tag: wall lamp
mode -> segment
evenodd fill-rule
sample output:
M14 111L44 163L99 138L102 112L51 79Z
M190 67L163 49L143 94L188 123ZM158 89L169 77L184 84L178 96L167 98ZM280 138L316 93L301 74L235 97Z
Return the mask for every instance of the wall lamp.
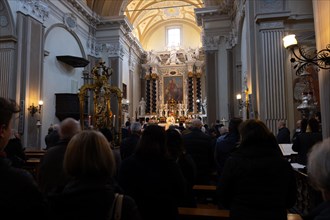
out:
M295 56L290 59L291 63L294 63L294 69L296 69L296 75L300 76L308 66L312 65L318 67L318 71L320 69L330 69L330 44L327 45L326 48L319 51L312 54L307 53L304 48L301 47L298 43L296 39L294 34L290 35L288 35L283 38L284 46L286 48L291 49L292 53ZM295 49L297 46L299 54L296 54Z
M43 105L43 101L41 100L39 100L38 105L39 106L34 106L34 103L32 103L32 105L28 108L30 115L31 113L32 118L36 112L41 113L41 110Z

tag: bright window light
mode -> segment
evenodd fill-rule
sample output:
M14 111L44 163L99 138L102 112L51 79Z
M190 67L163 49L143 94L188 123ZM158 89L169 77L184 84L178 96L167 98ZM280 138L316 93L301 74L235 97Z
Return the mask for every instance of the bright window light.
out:
M181 36L180 37L181 33L181 32L180 28L171 28L167 29L167 41L168 45L166 46L171 47L175 47L180 46Z

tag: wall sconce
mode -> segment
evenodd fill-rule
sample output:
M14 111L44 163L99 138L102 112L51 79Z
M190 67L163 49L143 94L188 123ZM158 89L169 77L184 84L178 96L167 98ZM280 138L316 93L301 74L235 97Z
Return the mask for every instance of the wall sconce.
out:
M39 100L38 105L39 106L34 106L34 103L32 103L32 105L28 108L30 115L31 113L32 118L36 112L41 113L41 110L43 105L43 101L41 100Z
M292 53L295 56L290 59L291 63L295 63L294 68L294 69L298 69L296 71L296 75L300 76L308 66L313 65L319 68L324 69L330 69L330 44L327 45L326 48L319 51L315 51L315 53L311 54L306 53L305 49L300 46L297 41L294 34L290 35L288 35L283 38L284 46L286 48L291 49ZM297 46L299 54L296 54L295 49Z

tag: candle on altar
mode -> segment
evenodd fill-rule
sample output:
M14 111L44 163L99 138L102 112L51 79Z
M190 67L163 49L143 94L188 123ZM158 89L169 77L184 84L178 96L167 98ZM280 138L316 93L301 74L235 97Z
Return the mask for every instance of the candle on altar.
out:
M88 125L90 128L91 124L91 115L89 115L88 118Z
M115 117L117 116L113 115L113 127L115 127Z

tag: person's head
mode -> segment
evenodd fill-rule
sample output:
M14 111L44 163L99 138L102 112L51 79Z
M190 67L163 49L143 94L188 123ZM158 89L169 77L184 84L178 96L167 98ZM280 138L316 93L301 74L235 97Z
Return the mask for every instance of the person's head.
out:
M280 128L286 127L286 122L284 120L280 120L279 122L278 120L278 129L282 129Z
M166 140L168 152L171 157L176 158L182 154L184 150L183 145L183 141L182 137L180 133L177 129L169 129L167 130L166 131Z
M193 119L191 122L191 128L197 128L201 129L203 125L200 119Z
M134 134L140 134L141 132L142 127L140 123L138 122L133 122L130 127L131 133Z
M125 126L126 127L130 127L131 124L130 121L126 121Z
M312 118L308 120L308 128L310 132L319 132L319 122L314 118Z
M228 129L230 133L239 133L238 129L241 123L242 123L242 119L241 118L237 118L235 117L231 119L230 120Z
M301 128L301 121L303 120L298 120L296 123L296 128Z
M0 97L0 151L4 151L3 150L7 144L12 134L12 126L13 120L12 122L12 117L14 113L18 113L20 110L19 106L18 106L14 100L11 100Z
M259 143L272 142L270 143L276 142L276 141L275 137L263 122L259 120L252 119L244 121L239 128L239 132L241 136L241 144L244 145L249 145Z
M224 135L224 134L228 133L228 128L225 126L223 126L219 128L219 131L220 135Z
M115 169L115 160L111 149L107 140L102 133L92 130L86 130L79 133L72 137L68 145L65 153L63 166L66 173L70 176L79 179L102 178L106 179L113 176Z
M327 139L315 145L314 145L311 151L308 156L307 170L308 176L311 181L313 186L317 189L321 191L325 200L330 200L330 145L330 138Z
M166 147L165 144L165 131L163 127L156 125L152 124L148 126L147 126L143 132L142 133L141 138L136 150L136 154L146 158L161 157L165 157L167 153Z
M81 131L80 123L76 120L72 118L65 118L60 124L59 129L59 133L60 139L71 139L73 136Z

